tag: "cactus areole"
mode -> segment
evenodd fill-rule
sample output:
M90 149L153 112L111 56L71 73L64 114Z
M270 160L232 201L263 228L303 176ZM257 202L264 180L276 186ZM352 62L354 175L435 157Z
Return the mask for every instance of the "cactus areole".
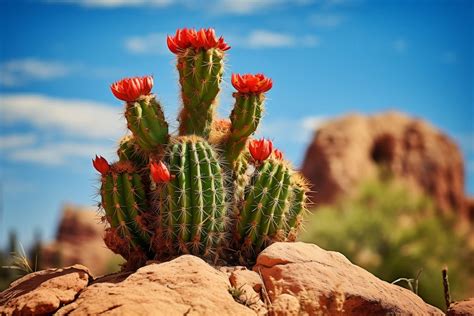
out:
M166 261L182 254L193 254L213 263L252 264L260 251L275 241L294 241L301 226L303 215L307 208L308 185L305 179L285 160L282 152L274 148L272 140L252 138L264 113L265 94L272 88L272 80L262 74L232 74L232 84L236 90L233 94L235 101L229 120L217 118L215 114L216 101L222 80L226 50L231 49L222 37L217 38L213 29L181 29L167 39L168 47L176 56L181 92L182 108L179 115L179 134L174 136L169 133L162 106L152 92L153 78L149 76L123 79L111 85L111 92L119 99L125 102L125 116L130 134L121 139L117 150L118 160L111 164L103 157L97 155L92 163L101 176L100 197L107 227L104 239L107 247L126 258L128 268L137 268L149 260Z

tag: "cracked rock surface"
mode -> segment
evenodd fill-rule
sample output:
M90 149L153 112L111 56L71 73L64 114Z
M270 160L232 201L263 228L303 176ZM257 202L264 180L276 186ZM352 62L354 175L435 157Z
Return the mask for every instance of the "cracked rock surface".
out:
M260 254L252 272L243 267L213 267L197 257L185 255L165 263L152 263L132 272L122 272L93 280L87 268L79 265L61 269L52 269L30 274L12 283L10 287L0 294L0 315L30 315L34 314L59 315L217 315L375 315L383 314L398 315L444 315L441 311L423 302L418 296L407 290L380 280L368 272L352 264L342 254L323 250L313 244L299 243L275 243Z

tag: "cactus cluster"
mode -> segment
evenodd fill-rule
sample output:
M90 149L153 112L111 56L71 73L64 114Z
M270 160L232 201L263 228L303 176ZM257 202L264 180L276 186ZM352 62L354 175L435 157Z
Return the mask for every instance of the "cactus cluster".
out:
M121 139L117 151L118 161L110 165L104 157L96 156L92 163L101 176L100 197L107 227L104 239L108 247L125 258L131 267L138 267L147 260L167 260L182 254L193 254L212 262L238 262L249 265L263 248L276 241L294 241L301 226L302 216L306 209L308 188L305 180L267 139L253 139L252 134L256 131L264 110L265 94L272 86L272 80L261 74L232 75L235 103L229 119L218 119L215 115L216 101L223 75L225 54L229 47L222 37L217 38L213 29L181 29L167 39L169 50L176 55L183 106L179 115L179 135L170 135L161 104L152 92L153 78L149 76L123 79L113 84L110 89L118 99L125 101L125 116L130 134Z

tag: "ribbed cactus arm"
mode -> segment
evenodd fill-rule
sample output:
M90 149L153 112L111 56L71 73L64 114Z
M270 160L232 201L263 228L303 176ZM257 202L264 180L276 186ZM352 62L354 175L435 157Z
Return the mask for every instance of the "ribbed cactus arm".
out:
M144 96L139 100L131 102L127 102L126 107L125 115L128 127L132 132L141 148L146 151L155 151L162 145L166 144L169 138L168 129L168 125L165 119L163 111L160 105L153 95L148 96Z
M193 134L207 138L210 133L216 105L216 98L220 90L220 86L224 69L224 52L219 49L212 48L206 50L202 49L188 48L185 53L177 55L178 60L177 64L178 72L180 77L181 91L183 106L179 116L180 125L179 130L181 135L193 135Z

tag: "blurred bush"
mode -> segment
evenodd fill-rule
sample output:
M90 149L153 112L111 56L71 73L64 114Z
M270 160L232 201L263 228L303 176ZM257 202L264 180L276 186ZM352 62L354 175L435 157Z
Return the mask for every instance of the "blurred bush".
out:
M420 270L418 294L427 302L443 309L445 308L441 273L443 266L448 266L452 298L458 300L473 295L474 283L474 252L473 231L468 223L458 223L455 217L447 218L439 212L429 198L413 193L404 185L385 176L383 180L374 180L363 185L355 196L342 201L336 205L316 208L308 217L305 232L300 240L314 243L326 249L341 252L354 263L366 269L382 279L391 282L399 278L415 278ZM408 288L407 282L398 284Z

